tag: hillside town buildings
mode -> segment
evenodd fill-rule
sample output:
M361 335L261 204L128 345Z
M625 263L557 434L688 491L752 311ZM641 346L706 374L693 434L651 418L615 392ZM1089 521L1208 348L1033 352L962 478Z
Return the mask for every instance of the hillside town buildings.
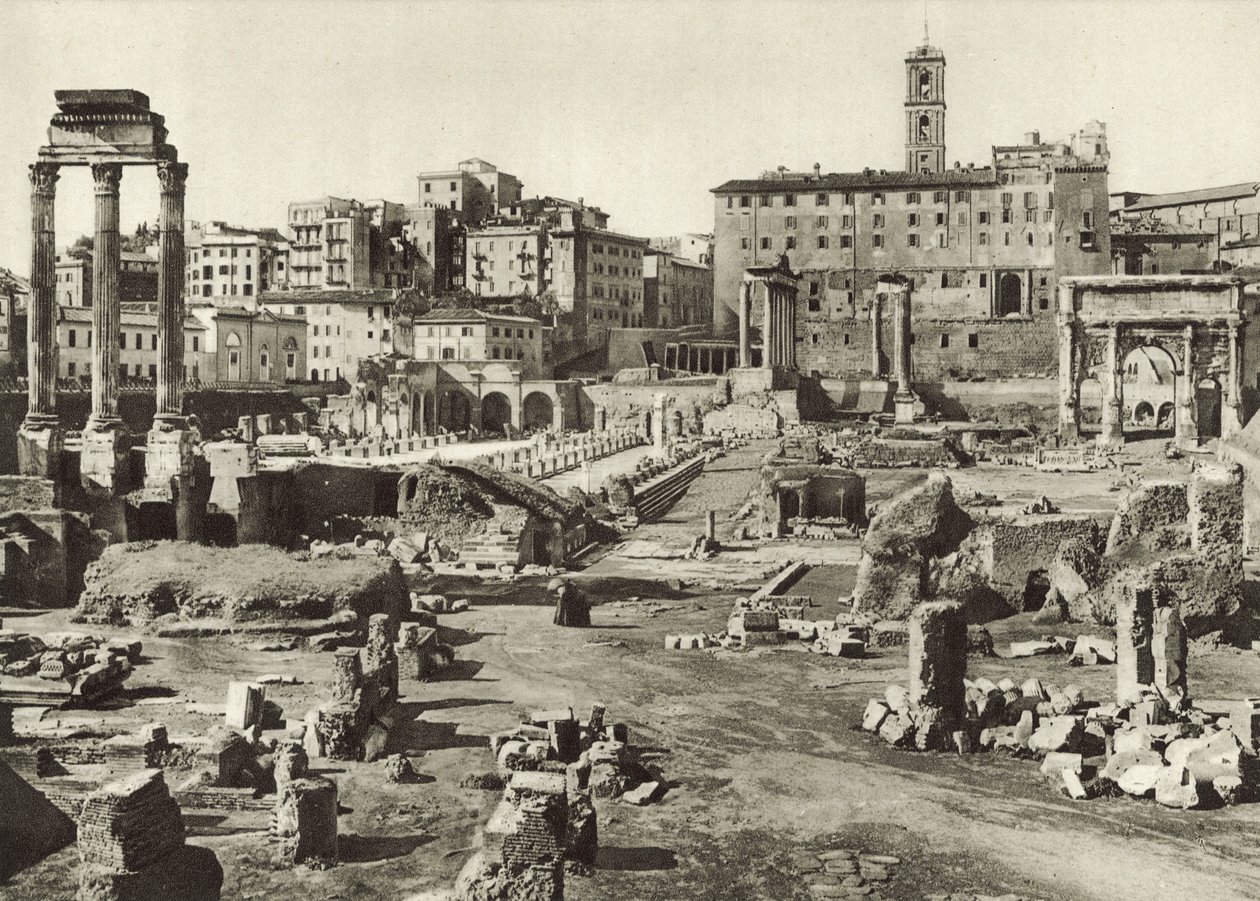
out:
M1112 218L1131 232L1143 235L1168 234L1181 246L1173 249L1204 251L1198 256L1191 254L1192 261L1204 263L1200 269L1253 265L1254 256L1246 252L1260 237L1260 181L1251 181L1230 185L1163 194L1128 193L1122 197L1123 204L1114 211ZM1165 265L1175 266L1185 260L1181 258ZM1146 265L1159 265L1152 258ZM1145 255L1153 258L1158 253L1152 252ZM1180 240L1184 235L1194 240ZM1166 268L1162 271L1180 271Z

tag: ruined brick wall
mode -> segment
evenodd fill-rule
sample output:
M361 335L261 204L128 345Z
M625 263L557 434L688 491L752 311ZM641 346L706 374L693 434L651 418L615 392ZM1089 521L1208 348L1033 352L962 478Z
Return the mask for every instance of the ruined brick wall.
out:
M1058 367L1058 338L1053 311L1037 311L1032 318L1006 319L952 319L916 318L912 325L912 368L914 381L935 381L962 378L1057 377ZM861 315L847 319L811 319L802 323L798 340L798 362L801 369L833 377L870 377L872 360L871 325L869 318ZM881 326L884 376L892 373L893 325L887 318Z
M1069 542L1080 540L1095 546L1100 542L1098 522L1088 516L1070 515L1029 515L1011 519L997 518L981 524L969 539L982 547L990 583L1016 611L1025 609L1025 593L1031 573L1048 573L1060 548Z

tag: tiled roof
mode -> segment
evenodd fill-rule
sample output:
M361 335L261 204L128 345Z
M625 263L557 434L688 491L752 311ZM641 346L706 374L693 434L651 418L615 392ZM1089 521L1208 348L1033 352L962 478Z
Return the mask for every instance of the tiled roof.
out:
M92 307L78 307L61 305L58 309L58 317L60 321L91 324L92 320ZM146 326L157 328L157 316L153 314L130 312L123 309L120 313L120 324L126 326ZM194 317L190 315L185 318L184 330L206 331L207 327Z
M395 289L335 290L309 289L295 289L281 292L264 292L259 295L259 302L263 304L390 304L396 300ZM403 290L399 298L407 296L408 292Z
M1260 192L1260 182L1253 181L1219 187L1172 193L1147 195L1133 204L1124 208L1124 212L1136 212L1172 206L1227 200L1253 196Z
M876 170L848 173L833 173L821 175L779 178L739 179L729 181L710 191L717 194L736 193L806 193L823 191L909 187L923 187L986 186L997 184L996 174L991 167L970 169L953 169L937 174Z

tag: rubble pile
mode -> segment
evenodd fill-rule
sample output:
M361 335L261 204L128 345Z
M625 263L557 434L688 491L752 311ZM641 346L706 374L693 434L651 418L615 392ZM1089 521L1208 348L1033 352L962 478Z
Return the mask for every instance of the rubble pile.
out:
M1017 755L1042 758L1041 771L1056 787L1075 800L1126 794L1182 809L1228 805L1260 797L1260 759L1256 755L1260 733L1260 699L1193 705L1188 701L1185 630L1173 605L1155 602L1148 592L1136 591L1118 609L1120 624L1115 647L1117 704L1104 705L1088 701L1079 685L1060 686L1032 677L1017 685L1014 680L966 679L961 606L942 602L920 604L910 621L910 688L890 684L882 697L869 699L861 726L899 749L970 751L1003 749ZM1071 647L1098 659L1110 649L1107 642L1084 636Z
M141 660L142 642L132 638L108 638L98 635L75 632L48 633L42 636L9 629L0 629L0 699L12 703L66 703L89 704L116 693L130 676L134 666Z
M406 607L407 589L398 564L391 559L357 555L347 559L330 556L315 560L265 545L253 545L245 556L237 548L205 546L188 542L164 541L112 545L88 570L85 587L73 619L80 622L161 626L183 621L218 621L237 628L252 622L284 622L325 620L347 612L362 617L383 612L396 618Z
M373 761L384 755L389 730L392 726L391 709L398 696L399 661L391 632L397 623L384 614L376 614L369 618L366 647L361 650L356 648L340 648L333 653L335 665L331 700L307 714L304 740L308 756L345 760Z
M605 722L606 710L601 704L594 704L587 720L577 720L571 708L533 712L515 728L490 735L490 746L501 772L537 771L567 774L572 784L587 789L597 798L613 799L620 798L630 803L645 804L662 796L664 785L639 760L629 745L626 724ZM635 795L630 792L645 785L652 787Z

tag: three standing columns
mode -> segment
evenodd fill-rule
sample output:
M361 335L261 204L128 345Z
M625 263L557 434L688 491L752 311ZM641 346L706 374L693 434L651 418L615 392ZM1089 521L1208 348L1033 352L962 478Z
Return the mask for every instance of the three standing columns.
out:
M40 162L30 166L30 179L32 186L32 239L31 290L28 308L28 411L18 432L19 474L54 478L58 474L63 442L63 436L56 410L56 375L57 371L55 257L55 197L59 171L58 164Z

